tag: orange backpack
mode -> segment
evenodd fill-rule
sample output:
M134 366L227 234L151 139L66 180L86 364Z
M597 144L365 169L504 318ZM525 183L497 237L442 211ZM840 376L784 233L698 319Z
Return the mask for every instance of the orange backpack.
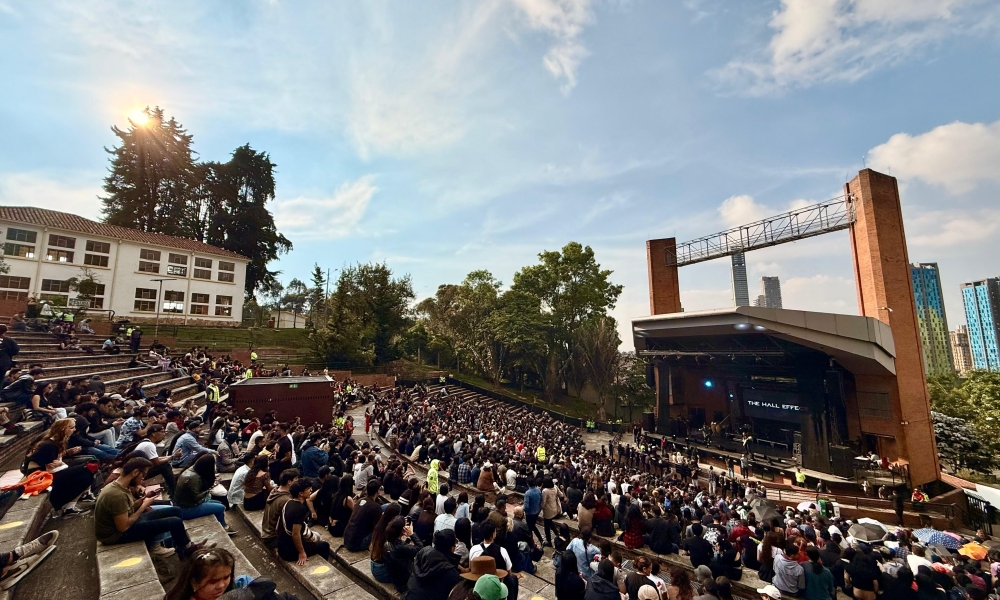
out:
M39 470L30 474L23 480L16 485L24 487L24 493L33 496L45 491L52 486L53 480L53 474L43 470Z

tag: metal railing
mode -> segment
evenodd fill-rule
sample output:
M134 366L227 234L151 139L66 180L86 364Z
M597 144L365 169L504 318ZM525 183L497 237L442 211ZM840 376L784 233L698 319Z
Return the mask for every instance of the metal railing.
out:
M675 252L666 251L666 266L683 266L798 240L848 228L857 219L852 196L841 196L830 200L689 241L677 244Z

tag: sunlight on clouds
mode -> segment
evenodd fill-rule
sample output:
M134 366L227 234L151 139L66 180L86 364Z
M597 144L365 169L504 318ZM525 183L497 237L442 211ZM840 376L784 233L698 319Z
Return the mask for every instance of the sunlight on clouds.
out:
M875 147L869 153L872 167L884 171L889 171L900 179L918 179L931 184L943 186L952 193L962 193L970 191L981 181L1000 182L1000 124L1000 120L989 124L956 122L937 127L928 132L914 136L906 133L895 134L885 143Z
M279 229L294 239L321 239L345 237L357 232L357 226L364 215L372 197L378 190L374 183L375 175L365 175L359 179L341 184L330 198L321 198L299 197L288 199L276 199L272 205L275 222Z
M595 21L590 0L513 0L523 13L532 29L548 32L554 38L554 42L543 59L543 66L558 80L563 81L561 89L565 95L577 85L577 70L582 60L588 56L589 52L580 40L584 27Z
M710 74L725 86L752 95L770 94L788 89L832 82L853 82L880 68L901 62L941 39L959 34L980 23L975 10L959 11L964 5L975 7L981 3L970 0L913 0L906 2L894 0L782 0L780 10L775 12L769 24L775 32L761 58L756 60L735 59Z

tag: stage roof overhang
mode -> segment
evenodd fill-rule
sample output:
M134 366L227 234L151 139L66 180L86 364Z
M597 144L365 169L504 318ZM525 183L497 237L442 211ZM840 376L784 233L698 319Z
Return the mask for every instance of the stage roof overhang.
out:
M703 338L706 342L714 338L739 343L741 336L748 341L763 336L777 341L774 346L780 350L782 340L825 353L854 374L883 375L895 375L895 351L892 332L889 326L874 318L849 315L756 307L737 307L689 313L675 313L638 318L631 321L636 352L641 356L664 357L715 353L722 355L732 353L732 344L720 344L717 350L703 346L692 352L658 349L658 341L666 342L678 338ZM746 353L775 351L761 348L760 344L746 344Z

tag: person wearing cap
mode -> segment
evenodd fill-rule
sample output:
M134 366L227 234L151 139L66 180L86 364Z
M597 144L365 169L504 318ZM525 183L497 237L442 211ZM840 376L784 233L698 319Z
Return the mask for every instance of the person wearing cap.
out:
M779 589L770 583L762 588L758 588L756 591L760 596L760 600L781 600L781 592Z
M490 574L481 576L476 582L473 590L480 600L502 600L508 598L508 587L495 575Z

